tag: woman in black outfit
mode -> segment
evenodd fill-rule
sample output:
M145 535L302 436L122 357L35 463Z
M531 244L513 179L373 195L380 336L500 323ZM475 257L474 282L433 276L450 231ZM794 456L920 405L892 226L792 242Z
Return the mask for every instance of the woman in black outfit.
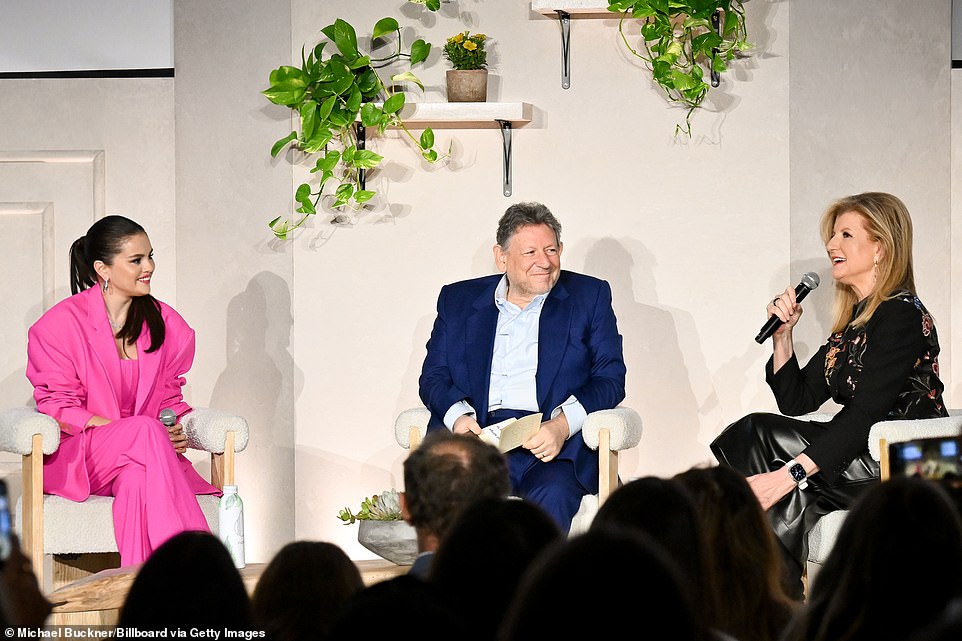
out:
M802 599L801 577L807 555L807 535L818 519L830 511L847 508L858 494L878 481L879 467L869 454L867 443L870 427L879 420L933 418L947 415L942 398L943 385L938 376L939 343L931 316L916 295L912 263L912 223L903 201L889 194L874 192L845 197L833 203L823 215L820 226L835 282L835 309L832 335L802 369L793 349L792 332L802 313L793 288L789 287L767 306L767 315L775 314L783 323L772 335L773 355L766 365L766 378L784 415L753 413L728 426L710 445L719 462L745 474L767 514L786 555L787 589L794 598ZM828 422L820 423L790 418L814 411L830 398L844 407Z

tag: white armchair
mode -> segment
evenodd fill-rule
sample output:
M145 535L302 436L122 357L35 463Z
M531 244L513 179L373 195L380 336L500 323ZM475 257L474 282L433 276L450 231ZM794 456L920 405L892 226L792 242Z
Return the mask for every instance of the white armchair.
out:
M582 501L580 509L573 519L570 533L575 534L586 530L600 505L618 485L618 452L635 447L639 443L642 433L642 421L636 410L621 406L612 409L596 411L588 414L581 432L581 436L590 449L599 451L599 495L587 495ZM431 412L422 406L400 412L395 422L395 436L399 445L407 449L417 447L425 435Z
M880 476L883 481L889 478L888 444L918 439L962 435L962 410L949 410L950 416L930 419L881 421L872 426L868 439L869 454L880 464ZM842 523L848 513L847 509L827 513L819 520L809 534L808 538L809 550L806 569L808 580L812 580L832 549ZM806 417L812 420L829 420L832 416L819 414Z
M45 587L44 554L117 553L112 517L112 497L92 496L80 503L57 496L43 494L43 456L56 452L60 443L60 427L54 419L38 412L34 408L23 406L0 411L0 451L22 455L23 493L17 502L15 519L23 548L33 561L40 586ZM246 419L229 413L207 408L195 408L181 420L188 437L188 447L211 453L211 483L219 488L234 483L234 454L247 448L249 429ZM213 531L218 531L218 498L211 496L198 496L198 501ZM54 557L55 575L59 561Z

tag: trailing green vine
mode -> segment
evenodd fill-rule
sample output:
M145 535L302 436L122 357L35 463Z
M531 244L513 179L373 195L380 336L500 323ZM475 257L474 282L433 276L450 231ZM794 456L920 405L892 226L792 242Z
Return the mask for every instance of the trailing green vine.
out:
M424 90L422 82L410 71L392 75L390 86L381 79L378 70L400 59L406 60L413 66L427 58L432 46L421 39L414 41L407 53L402 50L400 25L393 17L378 20L373 29L372 47L392 36L397 36L394 52L380 58L359 52L356 30L349 22L339 19L321 30L328 40L320 42L308 54L302 49L301 66L283 65L270 72L270 86L262 92L272 103L288 107L298 114L300 129L276 141L270 150L273 158L288 146L318 157L310 173L319 175L316 188L309 183L300 184L295 193L299 218L291 221L280 215L268 223L276 237L284 239L319 210L323 198L326 205L335 209L348 206L358 209L377 194L364 185L363 172L376 168L384 160L382 156L358 144L358 124L380 134L390 126L399 129L417 146L422 157L429 162L436 162L440 157L434 149L434 132L428 127L416 138L405 125L400 113L405 104L405 94L399 87L401 83L412 83ZM332 42L337 51L325 58L325 47Z
M743 0L609 0L608 11L620 13L619 32L628 50L644 62L653 75L653 79L664 89L669 100L680 104L687 108L684 126L676 125L675 134L681 132L691 137L691 116L702 104L712 85L704 79L713 72L723 73L734 58L752 47L747 40ZM640 32L644 53L633 47L625 30L628 19L641 19ZM713 18L717 20L718 27L712 24Z

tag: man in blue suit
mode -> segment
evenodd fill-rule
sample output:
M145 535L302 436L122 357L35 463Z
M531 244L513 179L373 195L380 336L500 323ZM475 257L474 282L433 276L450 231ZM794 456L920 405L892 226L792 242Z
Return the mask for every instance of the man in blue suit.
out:
M499 222L493 258L502 273L446 285L439 295L436 318L419 381L421 401L432 411L428 431L445 428L457 433L480 433L481 427L535 412L544 414L540 430L507 456L513 493L538 503L567 531L584 495L598 492L598 458L578 434L588 412L614 407L624 399L626 370L609 285L605 281L560 269L561 225L544 204L520 203L510 206Z

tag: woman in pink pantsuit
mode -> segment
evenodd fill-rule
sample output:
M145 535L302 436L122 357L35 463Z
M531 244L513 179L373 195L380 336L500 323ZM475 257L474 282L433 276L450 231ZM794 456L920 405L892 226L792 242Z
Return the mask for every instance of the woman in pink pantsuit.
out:
M144 228L123 216L108 216L96 222L70 249L72 296L52 307L29 329L27 376L33 385L38 410L58 420L61 428L60 448L44 460L44 492L80 502L92 495L114 496L113 521L122 566L143 562L161 543L183 530L210 530L194 495L220 493L215 487L204 481L184 456L188 441L179 420L191 409L183 400L181 388L194 356L194 332L174 309L150 296L150 282L154 269L153 252ZM170 407L179 419L169 430L157 419L161 410Z

